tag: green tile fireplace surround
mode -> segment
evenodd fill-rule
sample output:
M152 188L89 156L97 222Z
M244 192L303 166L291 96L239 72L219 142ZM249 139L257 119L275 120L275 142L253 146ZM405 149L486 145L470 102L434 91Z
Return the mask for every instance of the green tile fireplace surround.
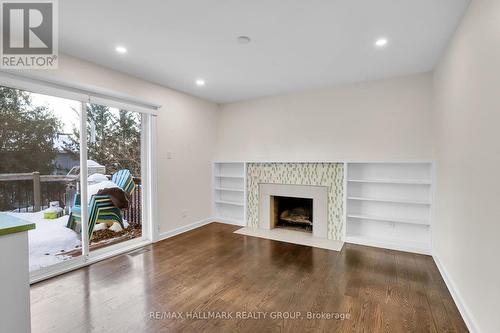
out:
M247 225L251 227L258 227L258 214L259 184L265 183L270 184L302 185L319 186L324 186L328 187L328 231L327 238L334 240L341 240L343 233L344 189L343 185L344 179L344 167L343 163L284 163L248 163L246 170L247 192Z

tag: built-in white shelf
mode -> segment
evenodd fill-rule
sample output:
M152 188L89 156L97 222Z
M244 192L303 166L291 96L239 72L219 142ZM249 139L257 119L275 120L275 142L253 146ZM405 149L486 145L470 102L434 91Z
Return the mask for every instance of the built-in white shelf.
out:
M346 163L346 228L345 241L358 244L388 248L398 250L422 253L430 253L432 197L432 163L421 162L413 163Z
M359 183L376 183L395 184L399 184L418 185L431 185L431 183L429 180L421 179L348 179L348 182Z
M215 200L215 203L218 204L230 205L239 206L244 206L244 203L242 202L231 201Z
M227 191L240 192L244 192L244 189L233 188L229 188L215 187L214 189L217 191Z
M214 177L213 182L213 216L222 222L230 223L240 225L245 225L245 207L246 195L245 191L246 167L244 162L215 162L213 166L213 173Z
M214 177L219 178L232 178L243 179L244 177L244 175L217 175Z
M392 198L376 198L360 197L356 197L352 196L347 198L348 200L365 201L384 202L388 203L403 204L425 205L431 205L430 201L415 200L411 200Z
M348 236L345 238L345 242L361 245L371 246L396 250L425 254L429 254L430 243L426 242L412 241L406 241L402 244L400 239L378 238L373 237L355 236Z
M368 215L364 215L348 214L347 217L349 218L353 218L365 220L382 221L387 222L402 223L413 224L426 225L430 225L429 221L424 220L412 219L396 217L391 218L391 217L372 216Z

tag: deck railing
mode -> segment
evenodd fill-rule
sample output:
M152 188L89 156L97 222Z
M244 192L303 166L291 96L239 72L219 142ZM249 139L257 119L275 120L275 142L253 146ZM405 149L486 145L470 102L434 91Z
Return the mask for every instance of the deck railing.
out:
M68 193L70 195L70 186L75 188L77 178L64 175L41 175L37 171L32 173L0 174L0 210L32 211L37 212L44 208L48 207L50 201L58 201L63 207L69 203Z
M142 225L142 186L141 179L135 177L134 180L136 187L135 191L132 194L129 199L129 205L128 209L122 211L123 213L123 217L127 220L129 224L134 225Z
M38 172L31 173L0 174L0 211L34 212L38 212L48 207L50 202L54 201L58 201L60 206L68 213L78 186L79 176L55 175L42 175ZM137 188L129 199L129 208L123 211L124 218L131 224L141 224L142 206L142 186L140 178L133 178Z

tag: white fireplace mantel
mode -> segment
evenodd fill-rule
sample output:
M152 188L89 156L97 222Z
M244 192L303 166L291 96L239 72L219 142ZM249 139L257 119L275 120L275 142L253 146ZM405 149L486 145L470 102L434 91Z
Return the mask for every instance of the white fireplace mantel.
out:
M328 187L324 186L296 185L284 184L271 184L259 184L259 229L271 229L271 215L270 206L272 196L277 196L301 198L313 199L313 212L312 216L313 224L313 236L319 238L327 238L328 234Z

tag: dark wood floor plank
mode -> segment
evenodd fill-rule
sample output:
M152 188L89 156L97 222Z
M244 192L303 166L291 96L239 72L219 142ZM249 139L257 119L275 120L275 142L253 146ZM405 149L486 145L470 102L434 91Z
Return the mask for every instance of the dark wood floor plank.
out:
M437 332L436 326L434 320L429 302L427 296L427 291L426 289L428 285L429 279L425 271L419 270L416 259L417 255L412 254L411 257L412 266L414 274L410 276L410 289L413 295L409 298L414 302L410 303L414 311L413 321L412 325L416 331L423 332Z
M430 258L425 258L425 260L421 260L422 265L421 267L427 271L431 282L428 292L428 296L432 299L432 303L441 309L438 311L433 311L437 317L439 315L440 326L443 332L468 332L467 328L449 292L445 283L440 274L434 261Z
M32 329L33 333L46 332L301 332L466 332L466 327L431 257L349 244L345 245L341 253L235 234L237 227L213 223L147 247L150 251L136 256L121 255L34 285L31 289L32 305ZM232 319L215 319L193 318L195 314L204 315L232 312ZM183 318L150 318L150 312L159 312L161 316L171 312L182 312ZM262 319L236 318L236 313L256 314L261 312L267 315ZM345 320L320 317L308 319L308 312L317 315L336 314ZM285 318L296 312L301 313L297 319Z
M450 326L450 321L443 303L441 299L440 294L443 290L439 290L438 283L433 279L435 278L428 270L427 262L429 261L429 258L420 256L416 256L415 259L417 266L417 268L426 274L427 280L428 282L425 289L428 302L431 309L431 313L433 317L434 323L438 332L455 332L454 328Z

